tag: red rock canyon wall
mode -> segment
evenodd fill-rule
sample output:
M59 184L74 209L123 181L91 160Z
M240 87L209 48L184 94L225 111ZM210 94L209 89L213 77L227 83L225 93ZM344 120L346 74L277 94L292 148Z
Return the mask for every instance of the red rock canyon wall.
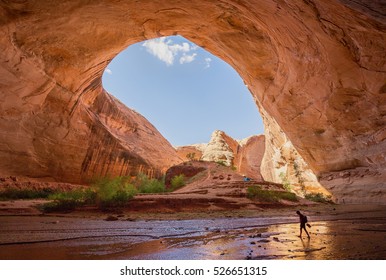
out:
M201 46L229 63L243 78L259 106L265 110L268 120L274 121L325 186L338 196L346 197L351 201L385 202L386 156L386 91L385 22L384 1L312 0L285 1L281 0L209 1L196 0L144 1L117 1L97 0L54 1L33 0L29 1L2 1L0 7L0 173L54 178L58 180L78 182L94 173L119 172L125 170L143 168L161 170L180 160L167 142L141 117L134 113L124 116L119 111L125 111L119 103L104 92L100 81L104 68L118 53L131 44L151 38L179 34ZM271 142L267 136L266 149ZM148 149L156 153L149 155Z

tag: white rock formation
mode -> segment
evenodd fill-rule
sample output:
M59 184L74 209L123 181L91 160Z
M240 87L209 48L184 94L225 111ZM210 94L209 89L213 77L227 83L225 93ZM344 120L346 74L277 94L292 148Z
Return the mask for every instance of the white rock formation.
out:
M215 130L212 134L210 141L205 148L202 155L201 159L205 161L224 162L225 165L230 166L232 165L234 157L234 153L237 152L232 150L225 139L225 133L219 130Z

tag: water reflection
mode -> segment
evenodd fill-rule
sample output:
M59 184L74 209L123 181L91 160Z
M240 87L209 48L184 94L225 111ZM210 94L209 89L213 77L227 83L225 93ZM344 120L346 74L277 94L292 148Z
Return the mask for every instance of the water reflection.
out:
M310 231L311 238L299 238L299 223L283 224L268 226L250 226L258 224L254 219L244 227L230 228L229 223L217 224L213 221L213 227L192 227L192 221L169 221L165 222L155 221L132 223L115 223L116 229L112 230L111 223L108 229L98 229L92 237L41 243L7 245L5 251L0 247L0 259L147 259L264 259L386 259L386 218L372 219L368 219L314 222ZM133 228L129 230L122 228L132 224ZM163 237L154 235L158 229ZM141 234L133 234L136 227ZM171 223L177 230L170 231ZM63 231L58 229L54 231L50 229L54 233ZM233 223L237 224L238 220L234 218ZM90 226L95 227L95 220ZM99 225L105 225L105 221ZM95 232L91 230L88 234Z
M169 249L173 249L173 253L158 253L152 256L146 255L147 258L156 257L158 259L167 258L178 259L311 259L315 260L342 259L386 259L386 254L385 233L380 231L368 232L364 235L351 221L329 221L323 222L313 223L310 232L311 238L304 237L298 238L299 228L299 224L287 224L270 226L262 232L262 228L258 228L247 230L238 230L228 231L227 234L212 234L205 237L174 239L170 245Z
M303 247L304 251L307 252L310 250L310 240L308 237L305 242L304 239L301 239L301 240Z

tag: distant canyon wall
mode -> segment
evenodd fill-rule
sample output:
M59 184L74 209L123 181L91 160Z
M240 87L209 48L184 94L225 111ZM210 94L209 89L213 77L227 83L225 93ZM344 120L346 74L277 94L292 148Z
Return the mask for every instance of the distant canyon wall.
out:
M177 151L180 157L185 160L191 160L193 155L195 160L219 162L236 169L239 173L256 180L263 180L282 184L286 181L290 183L294 191L300 196L304 196L304 193L321 193L327 196L331 196L331 193L324 188L318 181L316 176L296 150L290 141L276 123L263 117L266 126L265 131L267 135L255 135L242 140L238 141L229 136L225 132L217 130L213 132L209 143L177 147Z
M212 133L209 143L207 143L177 147L176 150L180 157L184 160L188 160L193 159L206 161L217 162L236 169L240 173L251 178L258 180L262 180L260 168L264 152L264 135L259 135L252 136L241 141L237 141L222 131L217 130Z

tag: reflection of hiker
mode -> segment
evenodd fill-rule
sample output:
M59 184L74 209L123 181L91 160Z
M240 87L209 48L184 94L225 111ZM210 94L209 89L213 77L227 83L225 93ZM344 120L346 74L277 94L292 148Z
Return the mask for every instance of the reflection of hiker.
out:
M295 212L299 215L300 223L300 233L299 237L303 236L302 235L302 230L304 229L309 239L310 237L310 236L306 228L306 225L308 221L307 216L304 215L300 213L300 211ZM309 225L308 225L309 227L311 226Z
M311 247L310 249L310 239L309 237L305 243L303 239L301 239L301 240L303 248L305 252L310 251Z

